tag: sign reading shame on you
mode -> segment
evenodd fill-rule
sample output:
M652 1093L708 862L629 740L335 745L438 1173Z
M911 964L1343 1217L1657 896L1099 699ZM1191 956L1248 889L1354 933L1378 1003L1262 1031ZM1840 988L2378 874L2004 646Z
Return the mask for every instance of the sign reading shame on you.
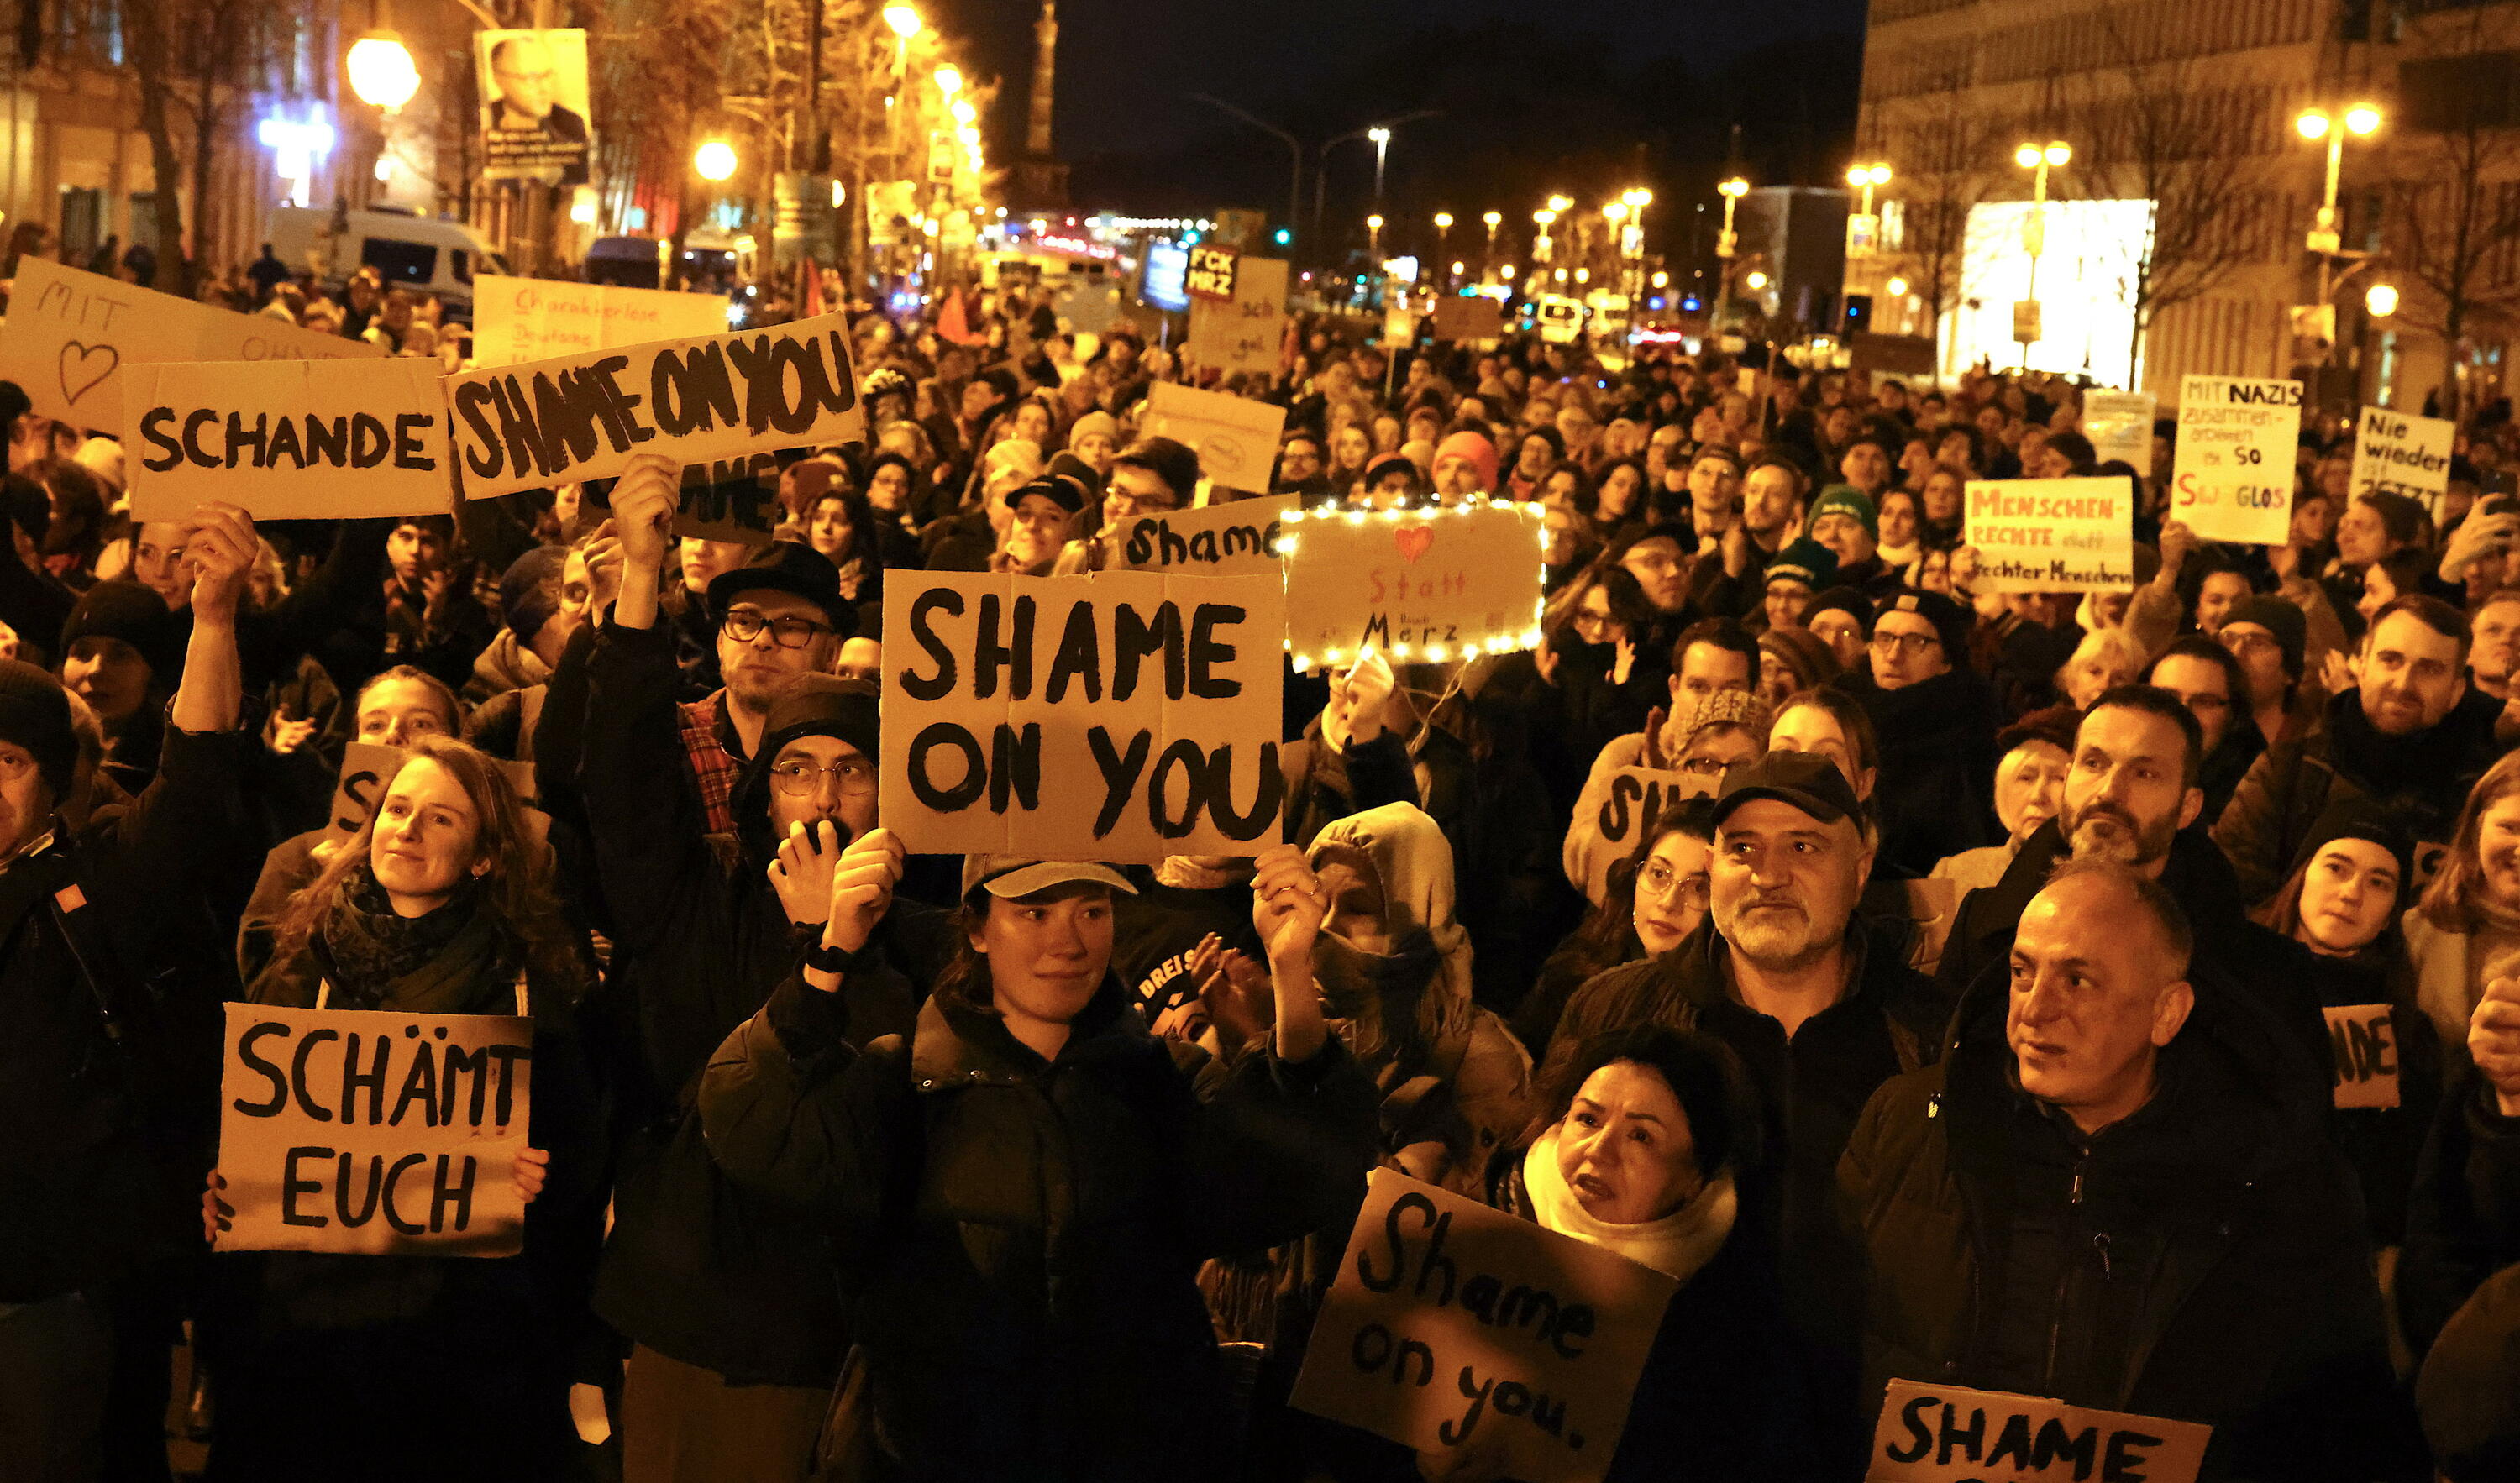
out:
M514 1156L527 1146L532 1028L525 1017L424 1014L229 1004L226 1011L217 1168L235 1213L216 1248L494 1257L520 1250L524 1204L513 1182Z
M881 817L915 853L1002 852L1056 859L1152 862L1174 854L1255 855L1276 839L1285 783L1279 762L1284 597L1276 576L1195 577L1127 571L1054 578L900 571L883 594L887 670L882 687Z
M1501 503L1401 513L1327 512L1290 516L1284 527L1289 643L1299 665L1345 663L1371 643L1397 661L1439 661L1530 648L1540 621L1542 522L1538 507Z
M1109 565L1132 570L1172 571L1190 575L1280 575L1278 545L1287 514L1301 506L1296 496L1248 500L1137 517L1105 525L1102 537L1110 552Z
M2195 1483L2213 1429L2203 1424L2072 1407L2058 1401L1892 1379L1877 1424L1865 1476L1868 1483Z
M1503 1460L1502 1475L1531 1483L1590 1483L1602 1477L1616 1452L1634 1390L1677 1282L1657 1271L1387 1169L1376 1169L1289 1401L1296 1409L1370 1431L1425 1453Z
M2134 586L2132 532L2133 482L2121 476L1967 482L1965 490L1966 542L1979 551L1979 578L1996 592L2131 592Z
M659 453L691 466L777 448L859 440L864 434L844 316L830 315L756 331L641 344L468 373L444 380L455 447L468 494L476 500L561 482L618 475L637 452Z
M438 363L422 357L319 364L303 360L246 364L199 363L133 366L126 374L124 441L134 519L181 520L202 501L222 501L242 507L258 519L390 517L444 513L452 498Z

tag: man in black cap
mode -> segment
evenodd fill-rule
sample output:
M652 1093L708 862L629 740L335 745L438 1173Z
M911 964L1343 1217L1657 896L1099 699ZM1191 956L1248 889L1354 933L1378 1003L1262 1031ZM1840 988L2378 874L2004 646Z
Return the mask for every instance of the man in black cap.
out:
M773 697L798 675L829 672L840 644L856 627L856 609L840 594L836 570L829 559L800 543L775 542L755 550L750 561L712 579L706 595L710 610L721 616L715 647L725 687L710 697L681 706L682 737L711 834L732 834L737 823L729 802L737 776L759 749ZM669 461L657 458L623 475L613 492L613 520L622 544L624 570L608 638L621 631L646 633L658 627L658 573L677 506L679 470L662 473ZM624 510L624 498L637 500L634 510Z
M662 459L626 472L613 494L614 520L630 557L622 594L587 660L587 723L578 774L598 876L637 1020L637 1055L621 1089L629 1129L596 1303L607 1321L634 1340L623 1428L633 1447L666 1456L741 1448L740 1458L715 1460L727 1475L786 1477L772 1459L808 1457L846 1341L829 1273L831 1242L817 1223L718 1183L687 1108L711 1051L764 1003L828 921L833 869L845 847L877 828L879 703L875 686L809 671L758 676L743 665L765 649L781 656L828 652L838 641L827 628L847 622L826 561L801 547L771 547L767 560L718 578L729 628L758 624L750 638L721 638L728 716L743 714L737 685L759 685L760 706L728 805L734 838L714 841L698 798L670 782L678 747L672 636L654 619L653 573L676 504L675 468ZM857 1044L910 1029L917 994L950 955L943 914L904 901L883 921L879 945L848 978L850 1035ZM796 650L775 646L781 623L817 626Z
M1666 955L1602 972L1572 997L1549 1050L1549 1066L1560 1065L1591 1036L1646 1022L1698 1030L1727 1041L1750 1068L1768 1121L1768 1156L1741 1181L1745 1206L1783 1232L1788 1310L1818 1390L1821 1415L1838 1424L1855 1413L1855 1336L1861 1297L1845 1284L1850 1251L1829 1216L1834 1169L1865 1103L1884 1081L1934 1060L1946 1005L1930 983L1890 951L1873 951L1856 909L1874 857L1858 801L1838 765L1818 752L1779 751L1727 772L1717 795L1708 916L1695 934Z
M99 1477L109 1429L121 1456L163 1450L165 1342L139 1353L137 1336L173 1321L140 1303L131 1278L191 1250L215 1117L218 1002L238 995L231 955L202 897L237 827L238 779L255 744L238 726L244 700L234 619L257 547L249 517L229 506L203 506L192 530L195 626L167 721L161 769L140 798L73 824L56 812L79 787L71 700L58 681L30 664L0 660L0 1182L10 1192L0 1215L0 1478ZM105 1414L111 1375L157 1375L154 1416Z
M1868 651L1869 668L1840 675L1834 684L1854 697L1870 718L1880 749L1880 786L1875 795L1884 860L1907 876L1923 876L1942 858L1992 842L1992 781L1999 756L1993 742L2002 722L1992 688L1969 665L1970 612L1949 598L1932 592L1901 592L1883 599L1876 608Z

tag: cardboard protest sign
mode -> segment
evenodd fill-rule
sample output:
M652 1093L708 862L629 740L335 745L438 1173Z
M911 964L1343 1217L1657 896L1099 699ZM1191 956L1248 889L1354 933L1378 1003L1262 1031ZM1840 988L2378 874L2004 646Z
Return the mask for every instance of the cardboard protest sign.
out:
M2273 545L2288 539L2302 394L2300 382L2190 375L2182 379L2173 482L2173 517L2183 520L2201 539Z
M489 275L474 279L474 360L478 367L507 365L671 339L690 339L725 333L727 300L720 295Z
M1537 506L1499 503L1407 512L1296 512L1287 517L1285 543L1289 645L1303 669L1318 660L1336 666L1372 642L1399 661L1435 661L1531 648L1538 644L1543 521Z
M457 375L443 382L467 494L475 500L560 482L618 475L637 452L662 453L689 466L786 447L859 440L864 432L844 316L830 315L755 331L642 344Z
M1385 1169L1376 1169L1289 1401L1296 1409L1370 1431L1423 1452L1502 1459L1501 1474L1531 1483L1590 1483L1605 1474L1625 1426L1631 1397L1676 1283L1671 1278L1607 1251Z
M2391 1007L2386 1004L2324 1008L2330 1042L2335 1106L2341 1108L2394 1108L2401 1104L2400 1069Z
M2093 444L2097 462L2124 461L2147 478L2153 472L2153 427L2156 417L2156 399L2153 393L2092 390L2084 394L2082 428Z
M1979 579L1993 590L2018 592L2133 591L2134 583L2132 528L2134 485L2124 477L1970 481L1965 488L1965 541L1979 551Z
M338 842L352 838L366 824L410 754L401 747L353 741L345 744L342 764L325 828L326 839ZM548 825L538 810L538 780L531 762L493 759L521 801L529 805L524 821L529 832L539 839Z
M1285 414L1283 407L1159 381L1148 389L1147 432L1182 441L1198 455L1201 472L1213 483L1235 491L1265 492L1269 487Z
M2361 410L2349 491L2354 497L2384 490L2418 500L2438 520L2441 502L2447 492L2456 426L2452 421L2401 414L2366 405Z
M257 519L360 517L443 514L453 502L439 363L423 357L343 362L188 363L133 366L126 374L124 404L130 420L122 432L133 517L140 520L184 518L201 502L214 500L241 506Z
M383 358L382 347L302 328L273 317L235 313L28 256L21 260L0 340L0 377L22 387L38 415L121 435L125 432L123 372L140 364Z
M1238 253L1219 247L1201 246L1189 249L1185 280L1185 292L1193 298L1231 303L1235 295Z
M1866 1483L2087 1483L2093 1479L2143 1479L2150 1483L2195 1483L2213 1429L2207 1425L2068 1406L2058 1401L1892 1379L1871 1445Z
M512 1181L515 1156L527 1146L532 1049L531 1020L513 1016L425 1014L230 1004L226 1008L217 1167L235 1213L215 1249L496 1257L520 1250L523 1203Z
M1131 518L1105 527L1102 535L1110 553L1109 566L1122 569L1217 576L1279 575L1282 565L1277 552L1286 515L1301 506L1298 497L1288 496L1240 501Z
M1684 799L1711 794L1718 780L1671 770L1630 765L1612 772L1593 813L1596 835L1586 843L1582 885L1588 898L1598 903L1606 894L1606 877L1611 865L1633 852L1641 835L1667 807Z
M1475 296L1444 295L1434 301L1434 337L1439 340L1462 342L1490 340L1500 337L1504 332L1503 316L1498 301L1483 294Z
M1276 576L1197 577L1126 571L1060 577L902 571L885 585L880 810L914 853L1008 852L1053 859L1153 862L1174 854L1254 855L1276 840L1285 783L1278 761L1284 597Z
M740 542L751 545L769 545L786 514L777 501L780 479L785 468L803 459L806 449L756 452L686 466L681 473L674 532L677 538ZM586 480L583 495L592 507L608 510L615 479Z
M1187 352L1199 365L1221 367L1225 372L1273 371L1279 363L1287 282L1287 266L1284 260L1245 256L1238 258L1232 301L1224 302L1192 298Z

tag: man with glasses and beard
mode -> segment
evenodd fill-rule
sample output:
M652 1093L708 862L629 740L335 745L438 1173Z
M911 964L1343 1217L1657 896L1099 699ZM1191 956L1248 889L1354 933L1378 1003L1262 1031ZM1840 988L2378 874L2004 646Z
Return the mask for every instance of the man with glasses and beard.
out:
M796 546L719 578L726 674L725 715L749 718L748 757L730 788L734 865L706 834L699 800L677 775L674 638L654 604L659 564L676 507L678 468L650 458L624 475L612 498L627 563L618 600L587 661L587 720L579 777L617 969L609 1009L634 1052L617 1070L624 1118L614 1219L594 1296L598 1313L634 1342L621 1408L627 1478L687 1477L669 1460L708 1459L708 1478L799 1479L846 1347L825 1227L720 1180L690 1107L700 1076L718 1044L762 1007L829 919L832 875L843 849L876 830L880 704L872 684L796 671L789 657L828 652L845 604L821 605L815 554ZM951 957L950 927L941 912L900 900L846 975L850 1039L860 1045L912 1028L917 992Z
M2297 1066L2318 1098L2327 1096L2326 1036L2321 1012L2292 982L2297 945L2249 920L2231 863L2197 824L2205 803L2198 779L2205 751L2201 725L2176 693L2150 685L2128 685L2106 691L2088 709L2077 731L2064 785L2062 812L2026 838L1999 883L1964 897L1937 974L1946 993L1957 1001L1981 975L2003 970L2022 915L2062 858L2115 864L2161 883L2182 906L2195 930L2195 989L2200 997L2250 1000L2305 1051Z

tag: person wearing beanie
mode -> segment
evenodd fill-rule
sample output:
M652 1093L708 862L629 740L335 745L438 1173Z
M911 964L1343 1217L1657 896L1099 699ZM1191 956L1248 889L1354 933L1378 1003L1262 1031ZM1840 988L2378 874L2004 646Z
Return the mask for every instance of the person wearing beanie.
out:
M1838 570L1838 558L1831 549L1806 536L1786 546L1767 567L1763 614L1768 628L1798 627L1815 593L1832 587Z
M1368 464L1358 498L1364 508L1381 511L1411 509L1422 501L1425 489L1422 473L1405 452L1396 451L1377 455Z
M1923 876L1941 859L1996 841L1991 788L1999 756L1994 747L2001 717L1992 687L1968 666L1969 611L1941 594L1904 590L1881 602L1874 612L1868 667L1851 671L1834 682L1862 704L1873 726L1880 750L1880 783L1873 798L1881 825L1881 857L1887 867Z
M243 681L234 626L257 547L250 518L228 506L196 510L195 623L165 724L161 768L137 800L71 812L82 783L73 700L55 677L24 661L0 660L0 895L11 903L0 952L0 1169L12 1211L0 1224L0 1477L38 1479L105 1476L105 1455L164 1457L163 1388L154 1408L108 1407L121 1376L167 1373L175 1313L176 1269L199 1241L202 1164L191 1161L215 1138L219 1003L241 998L231 936L212 921L212 902L230 894L243 778L258 746L242 722Z
M1079 418L1069 427L1066 450L1091 468L1099 478L1107 478L1112 470L1113 458L1123 442L1118 422L1108 413L1096 408Z
M570 554L558 547L538 547L519 556L503 575L499 587L504 624L475 661L473 675L462 694L467 702L474 705L502 693L528 689L548 682L575 626L562 611L562 588Z
M1830 586L1815 593L1804 608L1801 624L1828 646L1840 673L1862 669L1867 662L1874 603L1854 589L1842 586Z
M2280 597L2260 595L2232 603L2214 637L2234 654L2247 676L2257 727L2270 745L2299 737L2316 724L2323 698L2307 675L2307 620L2300 607Z
M640 1074L627 1080L623 1126L643 1129L622 1146L613 1226L598 1277L595 1310L634 1343L620 1429L635 1455L633 1465L703 1445L742 1451L711 1460L722 1475L791 1477L811 1444L847 1344L846 1317L829 1279L832 1227L812 1214L728 1189L713 1174L687 1095L725 1037L761 1008L822 927L840 852L877 829L881 715L875 686L826 675L831 638L771 653L821 656L765 687L721 817L674 776L686 763L669 634L656 621L647 580L675 505L671 467L627 472L613 498L626 567L621 596L587 658L587 718L578 774L597 881L610 913L639 1027ZM901 902L848 979L849 1038L859 1044L910 1030L918 986L932 983L950 946L940 913ZM754 609L788 619L823 615L788 592L748 587L731 595L730 614ZM730 684L750 679L730 662Z
M1761 660L1759 693L1774 713L1790 695L1826 685L1842 671L1831 647L1806 627L1770 627L1759 638Z
M107 736L105 773L118 786L135 794L156 772L163 700L181 675L183 628L155 592L136 582L119 579L97 584L82 596L61 631L61 682L90 707Z
M1464 429L1451 433L1436 446L1432 468L1433 490L1440 503L1455 505L1486 496L1496 489L1499 459L1495 443L1479 432Z
M1836 555L1836 583L1854 588L1878 601L1903 588L1901 575L1878 558L1878 513L1870 496L1851 485L1841 484L1826 487L1812 503L1806 525L1811 537Z

